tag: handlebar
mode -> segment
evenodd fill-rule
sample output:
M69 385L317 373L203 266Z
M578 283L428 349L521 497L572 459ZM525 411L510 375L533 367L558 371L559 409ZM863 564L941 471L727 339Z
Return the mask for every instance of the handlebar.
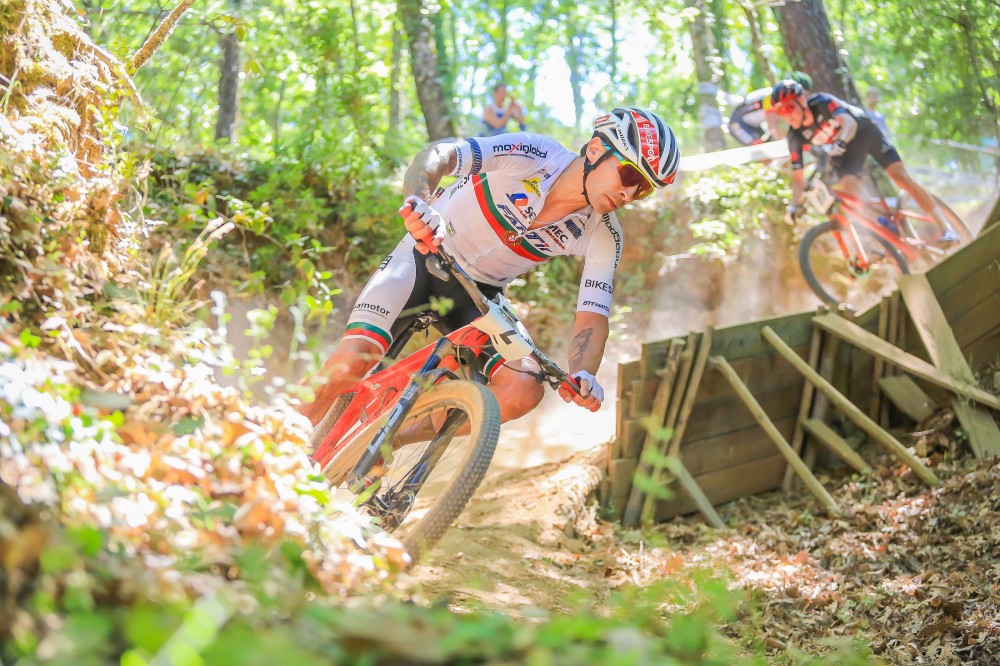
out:
M427 266L430 273L440 279L447 281L453 276L469 295L482 314L486 314L489 310L488 299L481 291L474 280L468 274L443 247L438 247L436 252L427 255ZM530 355L538 364L541 370L541 381L547 384L554 390L565 387L581 396L578 382L557 364L541 352L532 341L532 351Z

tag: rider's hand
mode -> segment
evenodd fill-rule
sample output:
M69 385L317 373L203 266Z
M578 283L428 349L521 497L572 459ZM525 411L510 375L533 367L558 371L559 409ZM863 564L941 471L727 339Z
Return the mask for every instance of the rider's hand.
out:
M838 157L843 155L847 149L847 145L845 141L839 139L832 142L827 149L828 155L832 157Z
M592 374L586 371L579 371L571 375L578 387L578 391L573 390L565 385L559 388L558 394L568 403L573 402L591 411L597 412L604 398L604 392L603 388Z
M403 217L405 226L408 232L417 240L416 247L421 254L436 253L442 239L436 236L436 232L444 229L444 224L440 214L426 202L416 196L410 196L405 199L404 204L399 210L399 214Z
M785 221L790 225L794 225L804 212L800 205L794 204L790 204L785 215Z

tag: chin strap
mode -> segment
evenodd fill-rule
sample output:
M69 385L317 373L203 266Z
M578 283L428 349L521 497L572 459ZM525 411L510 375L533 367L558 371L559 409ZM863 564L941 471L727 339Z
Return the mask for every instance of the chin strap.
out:
M595 169L606 159L612 155L611 150L606 150L605 153L598 158L592 163L588 162L586 156L586 150L587 146L585 146L581 151L581 156L583 156L585 161L583 167L583 189L582 193L588 206L592 206L586 188L586 181L591 171Z

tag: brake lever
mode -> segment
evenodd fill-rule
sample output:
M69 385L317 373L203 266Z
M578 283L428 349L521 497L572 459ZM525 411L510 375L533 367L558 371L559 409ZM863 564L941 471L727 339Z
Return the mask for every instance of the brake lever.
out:
M443 266L437 252L433 254L429 254L426 258L426 266L429 273L435 277L442 281L449 281L451 278L451 273Z

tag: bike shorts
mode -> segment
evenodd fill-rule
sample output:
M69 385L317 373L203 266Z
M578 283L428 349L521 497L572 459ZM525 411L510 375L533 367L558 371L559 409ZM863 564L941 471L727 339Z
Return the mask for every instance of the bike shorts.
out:
M731 135L744 146L748 146L760 141L765 134L765 130L759 125L753 125L745 122L742 116L730 120L729 127Z
M834 169L838 179L848 175L858 175L863 171L866 158L871 155L880 166L884 169L901 159L896 149L880 129L867 117L858 118L858 130L854 137L848 144L846 152L842 155L832 159L831 165Z
M479 309L462 286L455 280L443 281L430 274L426 267L427 257L415 249L416 240L408 233L373 273L355 303L343 339L366 339L377 345L385 355L394 339L412 319L424 312L432 311L431 305L432 299L450 299L454 303L446 312L437 314L441 318L436 325L445 335L470 323L480 316ZM478 287L487 298L495 296L503 288L476 282Z

